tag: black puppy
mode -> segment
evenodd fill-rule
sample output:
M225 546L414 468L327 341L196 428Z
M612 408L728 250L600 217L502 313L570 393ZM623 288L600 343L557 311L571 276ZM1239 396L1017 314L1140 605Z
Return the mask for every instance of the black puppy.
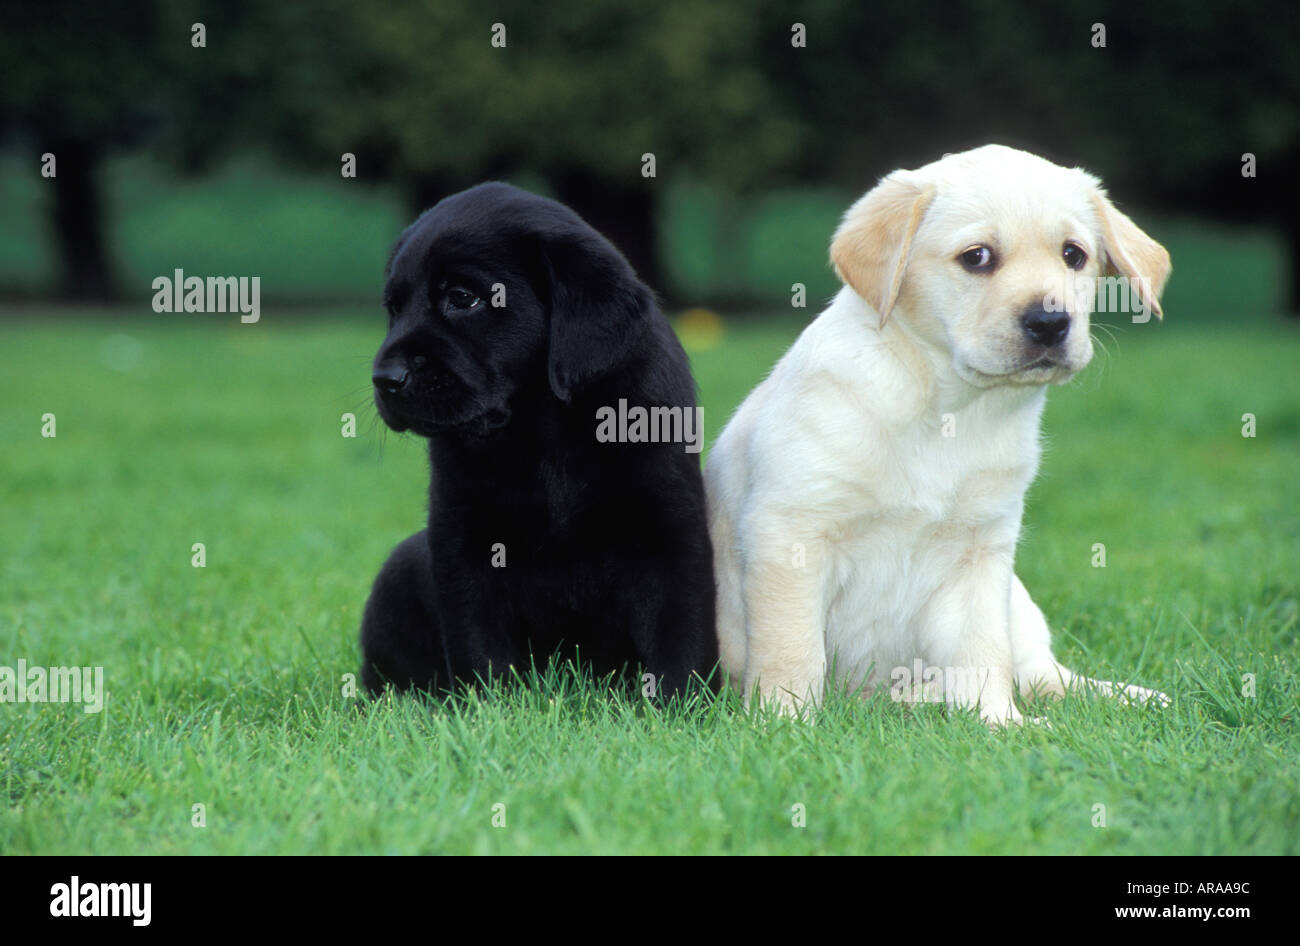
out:
M397 546L378 575L365 610L361 632L363 684L373 693L391 684L436 691L554 658L580 658L600 675L641 669L654 675L657 692L678 692L694 675L709 678L717 658L712 560L698 456L679 442L611 442L598 435L598 414L626 406L678 408L695 416L695 388L684 351L648 290L617 250L566 206L501 183L487 183L445 198L401 234L389 261L385 294L390 328L372 366L376 405L387 426L428 437L432 470L428 527Z

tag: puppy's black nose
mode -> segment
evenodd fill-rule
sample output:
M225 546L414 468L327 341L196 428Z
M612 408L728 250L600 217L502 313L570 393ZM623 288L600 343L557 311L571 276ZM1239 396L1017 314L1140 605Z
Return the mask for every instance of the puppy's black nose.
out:
M1021 323L1026 333L1036 342L1045 347L1051 347L1061 342L1069 334L1070 316L1065 312L1049 312L1041 306L1035 306L1022 314Z
M385 365L375 369L372 377L373 385L384 393L393 394L401 390L406 384L409 378L409 371L402 365Z

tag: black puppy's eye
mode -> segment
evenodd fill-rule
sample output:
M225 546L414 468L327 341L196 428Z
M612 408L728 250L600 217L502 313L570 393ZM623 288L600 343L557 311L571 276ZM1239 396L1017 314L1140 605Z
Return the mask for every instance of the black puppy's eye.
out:
M446 293L446 297L449 307L456 310L470 310L477 306L480 301L478 296L473 292L462 287L456 286L449 289Z
M971 271L989 271L995 266L995 256L990 247L982 245L978 245L966 250L960 254L959 259L964 267Z
M1081 247L1076 244L1068 241L1063 247L1062 253L1062 257L1068 267L1073 270L1077 270L1083 267L1088 258L1087 254Z

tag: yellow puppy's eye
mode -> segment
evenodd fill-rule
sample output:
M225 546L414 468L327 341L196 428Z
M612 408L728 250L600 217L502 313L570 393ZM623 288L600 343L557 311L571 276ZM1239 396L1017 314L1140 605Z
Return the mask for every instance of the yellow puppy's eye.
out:
M993 251L988 247L983 245L978 245L962 252L959 257L963 266L972 271L985 271L990 269L994 266L995 258Z
M1063 246L1062 257L1069 269L1078 270L1087 262L1088 257L1086 252L1079 246L1074 243L1068 242Z

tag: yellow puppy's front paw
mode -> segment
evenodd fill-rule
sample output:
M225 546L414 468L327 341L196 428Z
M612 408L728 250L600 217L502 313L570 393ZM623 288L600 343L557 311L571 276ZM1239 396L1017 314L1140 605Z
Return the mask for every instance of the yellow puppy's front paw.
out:
M788 689L777 689L766 693L756 694L757 698L747 701L752 705L756 703L761 705L764 710L775 713L781 717L808 722L814 722L814 702L808 698L798 698Z
M981 706L980 715L985 724L995 730L1002 729L1012 726L1040 726L1048 729L1052 728L1050 721L1046 717L1036 716L1026 717L1012 705L1000 711Z
M979 711L982 720L990 729L998 729L1010 726L1020 726L1024 724L1026 718L1012 705L996 707L981 703Z
M1163 692L1134 685L1126 685L1119 689L1117 696L1122 702L1132 705L1144 705L1150 703L1159 708L1166 708L1172 704L1171 698Z

